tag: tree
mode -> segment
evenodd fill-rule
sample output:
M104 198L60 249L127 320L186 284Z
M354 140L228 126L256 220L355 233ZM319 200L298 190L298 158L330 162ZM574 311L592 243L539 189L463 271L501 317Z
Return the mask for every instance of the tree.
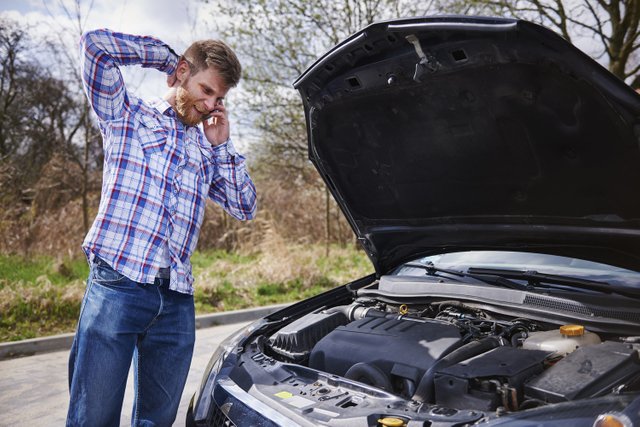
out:
M334 204L329 204L329 194L320 183L318 176L307 161L307 140L303 106L299 95L293 88L292 83L320 55L351 34L375 21L400 16L420 15L431 11L434 2L375 0L344 0L340 1L320 0L235 0L218 3L211 13L212 21L216 23L223 39L231 44L240 55L244 66L243 81L240 89L242 104L232 106L236 110L241 110L242 128L254 131L248 136L255 142L252 146L252 156L258 156L259 173L269 177L268 182L275 182L298 194L316 193L321 202L323 193L326 201L308 209L302 214L309 216L325 213L325 238L329 241L336 235L350 236ZM275 209L287 209L281 206Z
M244 64L243 97L244 125L257 131L254 139L265 142L257 146L269 165L298 174L308 169L306 161L306 133L301 100L292 86L293 81L321 54L343 39L372 22L393 17L423 14L429 12L434 2L422 2L379 0L346 0L338 2L327 0L239 0L228 2L212 11L212 16L218 24L224 39L232 44L241 54Z
M480 14L491 14L529 20L546 26L556 31L567 40L575 44L583 37L592 40L593 51L586 51L593 57L604 62L610 71L621 79L629 81L636 87L640 87L640 78L637 76L640 70L640 0L454 0L450 4L455 7L466 7L468 12Z
M3 19L0 23L0 115L0 158L2 162L11 164L13 171L11 185L13 189L30 187L38 179L40 170L55 152L73 153L74 149L67 134L73 134L77 129L69 128L70 119L77 115L77 103L69 96L65 83L51 75L49 69L35 60L34 45L26 29L7 19Z
M0 18L0 200L4 208L0 217L3 233L0 245L4 250L30 252L30 245L41 241L42 233L47 233L46 210L59 212L71 202L82 196L84 232L88 229L88 211L89 173L101 167L102 152L96 127L89 119L89 111L78 81L63 79L69 73L61 68L62 49L46 40L36 39L30 27L6 18ZM68 218L76 224L80 221ZM50 57L52 52L56 54L55 58Z
M14 155L20 150L20 131L26 118L19 113L22 109L22 105L28 97L25 92L30 88L23 83L32 74L33 66L29 65L24 56L28 46L28 37L26 32L15 23L7 19L0 19L0 159L5 159Z
M68 21L56 21L56 28L51 33L57 35L55 39L49 40L47 44L50 50L58 60L59 71L62 75L67 76L66 87L70 95L77 104L76 116L64 127L60 127L59 131L69 147L69 160L73 161L82 171L82 177L80 191L82 198L83 226L85 234L89 228L89 205L88 194L91 188L89 180L93 159L102 157L102 148L100 142L100 134L91 116L89 103L82 90L78 59L75 51L71 52L66 48L77 44L68 40L77 41L84 31L87 19L93 9L93 0L83 9L82 0L75 0L69 4L73 6L73 11L66 3L59 1L56 6L44 4L51 18L56 19L52 8L57 8L60 16L68 17ZM101 168L100 164L96 161L96 167Z

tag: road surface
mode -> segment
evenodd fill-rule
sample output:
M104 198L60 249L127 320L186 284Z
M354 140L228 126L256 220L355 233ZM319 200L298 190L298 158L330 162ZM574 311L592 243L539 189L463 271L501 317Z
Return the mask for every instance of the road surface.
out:
M0 361L0 426L64 426L68 404L67 364L69 351L55 352L8 360ZM210 356L224 338L249 323L245 322L196 330L196 339L193 359L177 417L174 426L184 426L186 411L191 397L200 385L201 378ZM129 426L133 400L133 376L130 370L122 411L121 426Z

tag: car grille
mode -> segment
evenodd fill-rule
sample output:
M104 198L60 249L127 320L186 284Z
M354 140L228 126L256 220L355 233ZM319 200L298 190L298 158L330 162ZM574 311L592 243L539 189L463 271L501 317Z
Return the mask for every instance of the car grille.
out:
M217 427L237 427L222 411L214 402L213 407L213 414L212 421L211 425Z

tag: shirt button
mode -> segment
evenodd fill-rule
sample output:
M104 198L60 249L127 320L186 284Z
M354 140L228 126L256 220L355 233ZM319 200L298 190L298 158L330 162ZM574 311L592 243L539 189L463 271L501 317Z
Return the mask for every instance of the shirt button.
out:
M177 194L178 194L179 190L177 187L175 188L174 189L174 193Z

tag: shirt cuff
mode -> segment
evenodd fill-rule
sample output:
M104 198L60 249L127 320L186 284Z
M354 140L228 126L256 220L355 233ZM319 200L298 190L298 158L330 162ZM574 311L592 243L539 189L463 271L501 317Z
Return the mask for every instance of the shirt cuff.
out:
M223 143L216 146L212 146L212 150L213 152L214 158L219 159L228 159L237 155L237 152L230 138Z
M233 146L233 142L231 142L231 137L224 142L215 146L216 147L212 146L213 152L216 156L223 156L225 155L234 156L239 153L236 151L236 147Z
M162 70L160 70L166 73L166 74L170 75L174 73L177 67L179 57L171 47L167 45L164 46L169 50L169 54L165 64Z

